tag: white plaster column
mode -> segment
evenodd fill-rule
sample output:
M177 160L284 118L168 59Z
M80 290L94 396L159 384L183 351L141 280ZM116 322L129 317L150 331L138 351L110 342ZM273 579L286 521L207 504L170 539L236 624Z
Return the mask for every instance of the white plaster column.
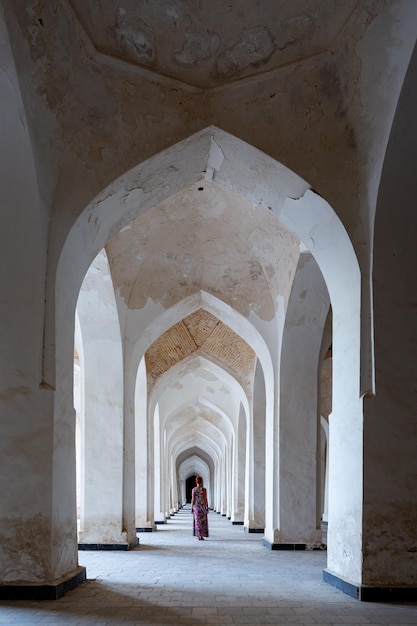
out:
M231 517L231 491L232 469L232 458L233 456L230 449L231 441L229 440L226 445L224 451L224 456L226 480L225 479L226 491L226 508L225 513L227 518L230 519Z
M262 369L258 361L256 367L254 382L253 399L253 430L252 434L253 440L253 508L252 517L247 528L248 532L264 532L265 526L265 441L266 404L265 383Z
M244 522L244 500L245 496L244 492L245 486L245 470L246 448L246 418L243 406L240 404L239 414L236 435L234 440L235 444L235 452L234 459L235 463L234 476L233 507L232 518L232 522L239 524Z
M64 438L55 437L54 420L55 392L42 378L42 346L45 285L46 245L48 234L47 210L39 196L37 176L41 176L41 169L36 172L29 133L29 126L25 114L7 31L0 10L0 186L1 208L0 249L0 320L1 342L0 373L0 455L2 466L0 477L1 501L0 524L0 581L2 585L2 598L7 598L8 586L19 585L22 599L37 591L41 585L49 584L51 591L56 590L59 578L63 583L74 577L85 578L85 569L78 566L75 508L75 452L69 448L75 440L75 415L69 416L69 439L57 425ZM61 462L60 469L56 465L57 457Z
M282 345L280 365L281 382L279 446L280 444L280 487L279 491L280 507L279 526L275 535L275 544L321 544L320 512L318 508L318 497L320 474L320 461L318 444L319 416L318 382L319 372L319 358L323 331L329 308L329 298L325 284L315 260L309 253L302 253L300 257L286 314Z
M244 524L246 532L263 532L265 523L265 406L265 393L260 392L257 406L258 412L256 417L252 414L249 424L248 441L246 463L246 482L245 515ZM255 411L255 405L251 410Z
M79 544L97 547L103 544L114 545L135 543L136 531L125 519L124 511L125 455L126 455L123 392L123 364L120 332L114 294L109 277L109 270L106 256L103 251L95 259L86 275L78 299L77 307L83 346L83 356L81 364L81 374L84 384L84 415L80 416L83 424L83 497L81 505ZM100 289L96 288L100 277Z
M153 496L149 493L148 474L151 470L148 458L149 439L147 409L147 388L145 358L141 359L136 377L135 398L135 503L135 527L141 531L153 530L155 526L150 516L150 500L153 501Z
M416 298L417 272L417 215L416 208L417 186L416 168L417 156L416 82L417 68L417 51L415 50L409 67L392 130L381 179L376 215L374 245L374 269L375 369L376 379L375 396L364 399L364 448L363 585L375 587L380 599L384 588L384 599L400 600L415 599L417 586L417 395L416 379L417 313Z
M265 522L264 543L271 546L276 542L279 527L280 511L280 499L279 495L280 485L280 450L279 441L280 399L280 384L279 369L285 311L284 299L281 295L278 299L278 305L275 319L272 328L272 335L269 339L269 348L271 352L271 359L275 364L268 376L270 388L269 394L272 410L267 412L267 416L265 428L265 472L266 476L265 487Z
M362 401L360 397L360 271L353 247L341 222L328 204L314 192L307 190L303 196L297 200L286 199L279 213L281 221L296 233L313 255L322 273L329 293L333 314L333 411L329 419L329 495L328 562L327 572L328 578L335 577L339 580L345 579L360 582L362 570L362 527L363 481L362 467L363 457L363 422Z
M133 397L129 395L129 401L124 400L123 423L123 492L122 515L122 527L126 534L129 549L134 547L140 542L136 535L135 514L135 419Z
M177 473L176 470L175 461L172 455L170 455L170 483L171 501L170 505L171 509L170 512L173 513L177 512L179 507L178 481Z
M253 501L253 493L254 489L253 484L253 479L254 475L253 468L253 432L252 423L253 419L252 414L252 406L250 409L247 421L246 446L245 473L245 497L244 520L244 524L245 530L249 528L251 519L253 518L253 510L254 506Z
M161 495L161 448L160 419L158 403L154 409L154 413L152 421L153 425L153 444L154 450L153 467L154 501L155 523L165 523L165 514L163 508L163 503Z
M214 507L216 512L221 513L221 468L220 463L218 459L216 459L215 468L215 507Z
M180 509L184 506L186 498L185 491L185 484L184 480L180 477L179 476L178 496L178 505Z
M228 439L225 449L226 478L227 492L227 504L226 515L228 519L231 519L232 503L233 491L232 487L233 481L233 474L234 470L233 465L234 458L233 441L233 437L230 436L226 438Z
M161 435L162 439L161 446L161 457L162 455L161 464L161 498L163 503L162 508L165 514L165 518L169 520L170 512L170 482L171 478L170 471L170 455L167 448L167 435L165 427Z
M323 506L322 521L328 524L328 478L329 474L328 459L328 448L329 444L328 437L329 429L327 420L321 416L321 424L324 435L322 438L322 455L324 458L324 469L323 502Z
M226 471L224 458L222 455L220 462L220 477L219 475L220 481L220 508L219 510L222 516L226 514Z

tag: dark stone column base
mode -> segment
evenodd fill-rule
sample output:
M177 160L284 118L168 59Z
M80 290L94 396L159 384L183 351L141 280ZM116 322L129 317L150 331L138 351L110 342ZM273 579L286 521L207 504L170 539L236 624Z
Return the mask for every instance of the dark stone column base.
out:
M28 600L32 601L51 600L57 600L86 580L86 567L79 566L67 579L60 579L58 583L41 585L30 584L26 585L0 584L0 600Z
M157 529L152 527L136 527L136 532L140 533L145 532L152 532Z
M359 584L355 584L335 575L327 570L323 570L323 580L333 586L337 588L346 594L360 601L369 602L413 602L417 601L417 587L396 587L368 586Z
M245 532L250 533L254 533L263 534L264 532L264 528L251 528L245 527L244 530Z
M244 523L243 521L242 521L232 521L232 525L242 525L243 527Z
M270 543L267 539L263 538L262 543L268 548L272 550L291 551L298 551L306 549L306 543Z
M94 543L78 543L78 549L82 551L126 551L131 550L139 544L139 539L136 537L131 543L111 544L102 543L104 544Z

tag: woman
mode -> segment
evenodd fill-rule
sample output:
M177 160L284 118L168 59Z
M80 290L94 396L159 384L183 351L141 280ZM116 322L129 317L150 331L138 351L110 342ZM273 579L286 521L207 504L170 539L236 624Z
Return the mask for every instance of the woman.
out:
M204 537L209 537L208 528L208 521L207 517L208 509L207 495L206 490L203 486L203 480L201 476L196 476L196 487L192 489L191 511L193 515L193 536L196 536L200 540L204 540Z

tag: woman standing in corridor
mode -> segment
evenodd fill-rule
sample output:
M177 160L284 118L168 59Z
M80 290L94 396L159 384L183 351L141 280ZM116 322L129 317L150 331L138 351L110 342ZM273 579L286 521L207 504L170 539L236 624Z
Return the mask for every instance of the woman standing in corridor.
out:
M207 520L208 508L207 495L206 490L203 486L203 480L201 476L196 476L196 487L194 487L192 491L191 510L193 517L193 536L196 536L200 540L204 540L204 537L209 537L208 528L208 518Z

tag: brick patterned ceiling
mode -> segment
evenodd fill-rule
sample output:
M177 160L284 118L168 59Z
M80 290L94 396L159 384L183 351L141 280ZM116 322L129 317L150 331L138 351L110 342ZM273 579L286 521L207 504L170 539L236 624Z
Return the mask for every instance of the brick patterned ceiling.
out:
M197 351L220 365L230 372L240 382L246 386L251 379L254 371L256 356L254 352L246 342L230 328L214 316L203 309L199 309L170 328L164 333L150 346L145 355L149 386L152 387L160 376L166 372L177 363L190 356Z

